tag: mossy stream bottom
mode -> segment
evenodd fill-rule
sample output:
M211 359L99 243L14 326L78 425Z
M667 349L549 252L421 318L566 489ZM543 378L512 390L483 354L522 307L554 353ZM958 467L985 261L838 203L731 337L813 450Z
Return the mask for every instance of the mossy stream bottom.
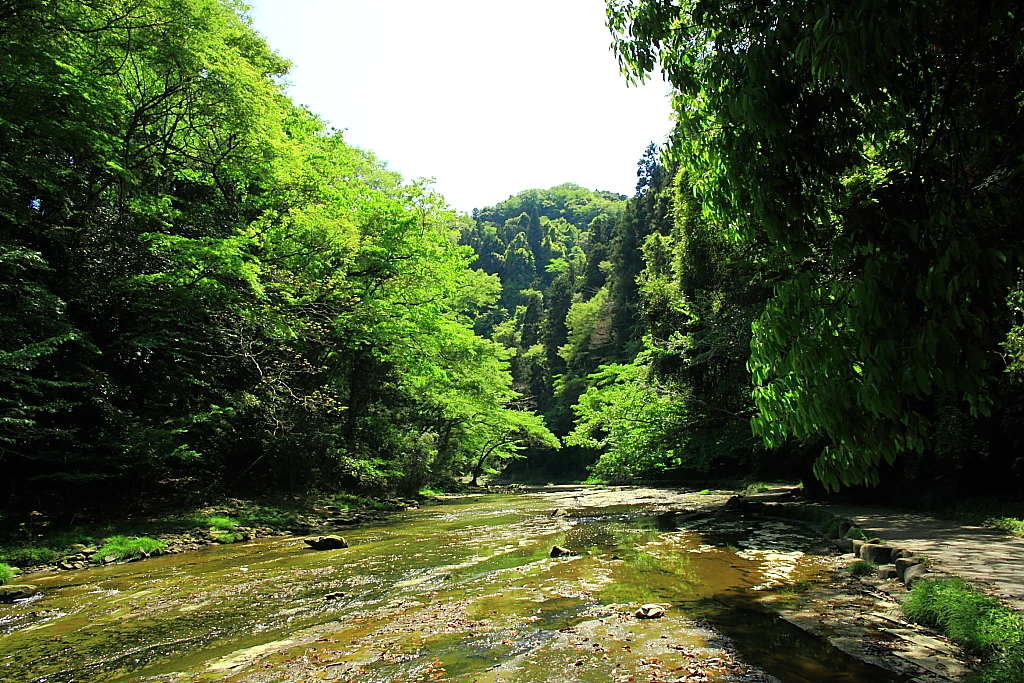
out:
M42 597L0 608L0 681L71 683L102 681L230 681L260 683L327 680L401 683L417 681L512 682L567 681L760 681L811 682L898 681L903 679L862 664L755 607L747 598L750 590L816 573L815 557L799 552L809 541L794 530L773 522L725 531L728 545L686 530L673 530L659 510L704 505L702 497L647 490L580 489L461 499L397 515L388 522L349 531L349 549L321 552L307 550L299 539L276 538L66 574L30 577L43 591ZM639 603L671 604L664 619L636 620L631 614ZM579 553L569 558L548 558L554 543Z

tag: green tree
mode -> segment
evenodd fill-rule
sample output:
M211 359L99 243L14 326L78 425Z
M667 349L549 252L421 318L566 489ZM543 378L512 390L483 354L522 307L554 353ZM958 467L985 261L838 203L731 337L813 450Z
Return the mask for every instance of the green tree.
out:
M1022 29L1014 9L1004 3L931 2L888 7L869 2L789 2L770 6L704 1L680 2L611 0L607 13L623 69L634 79L660 69L675 88L677 125L672 142L673 158L696 179L694 188L707 216L747 240L763 233L790 270L754 325L751 359L757 409L753 428L772 446L792 437L825 442L814 473L829 486L877 481L877 467L901 454L928 450L939 402L963 399L974 416L990 411L992 379L1003 369L998 350L1011 324L1005 298L1018 277L1021 196L1016 181L1024 157L1020 93Z

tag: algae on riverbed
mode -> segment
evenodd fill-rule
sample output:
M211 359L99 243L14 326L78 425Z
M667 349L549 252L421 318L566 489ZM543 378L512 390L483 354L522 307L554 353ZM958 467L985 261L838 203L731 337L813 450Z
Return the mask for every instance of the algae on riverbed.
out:
M720 598L771 581L780 530L771 526L745 537L738 528L728 539L709 539L691 530L670 531L658 512L717 504L714 497L650 490L554 489L548 491L481 498L397 514L392 520L348 531L349 549L321 552L307 550L298 538L274 538L68 574L32 577L46 595L7 609L0 618L0 680L61 682L118 681L304 681L311 677L342 681L606 681L642 676L647 680L675 680L686 674L740 680L853 681L866 675L855 660L841 658L808 674L804 657L799 671L787 671L785 662L767 662L768 674L743 659L744 642L731 643L706 622L725 609ZM640 602L657 602L669 607L665 618L640 623L631 613ZM563 544L577 554L563 559L546 557L552 544ZM784 556L788 567L811 567L814 558ZM748 543L741 552L729 548L732 543ZM345 595L326 601L327 593Z

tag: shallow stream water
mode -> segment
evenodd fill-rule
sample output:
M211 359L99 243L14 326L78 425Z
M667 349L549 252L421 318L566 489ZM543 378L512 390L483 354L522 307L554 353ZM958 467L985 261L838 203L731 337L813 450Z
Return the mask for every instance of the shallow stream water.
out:
M802 553L814 540L796 528L770 521L719 529L714 539L675 526L672 511L698 510L713 498L660 490L555 488L526 493L463 498L398 514L387 521L345 532L350 548L332 551L309 551L300 539L280 537L69 573L25 577L44 591L40 597L0 607L0 681L71 683L102 681L174 682L195 681L355 681L399 683L418 681L503 682L578 681L774 681L802 683L906 680L853 659L757 607L752 598L758 591L810 578L823 570L816 556ZM643 602L668 606L664 618L638 621L632 613ZM564 559L547 557L555 543L577 553Z

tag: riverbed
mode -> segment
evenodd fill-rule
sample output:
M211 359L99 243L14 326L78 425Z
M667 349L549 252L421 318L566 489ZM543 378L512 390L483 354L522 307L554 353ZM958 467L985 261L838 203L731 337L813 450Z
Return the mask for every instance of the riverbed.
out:
M830 567L828 558L809 552L819 540L807 530L769 519L718 528L713 538L679 526L678 520L722 503L723 496L637 488L552 487L523 493L464 497L394 515L390 520L345 531L349 549L312 551L297 537L277 537L71 573L25 577L43 591L39 597L0 607L0 681L44 683L231 681L257 683L322 680L409 683L416 681L504 682L759 681L806 683L910 680L858 661L760 608L754 598L764 592L812 580ZM637 619L633 612L645 603L658 603L667 610L661 619ZM564 546L572 555L549 558L553 545Z

